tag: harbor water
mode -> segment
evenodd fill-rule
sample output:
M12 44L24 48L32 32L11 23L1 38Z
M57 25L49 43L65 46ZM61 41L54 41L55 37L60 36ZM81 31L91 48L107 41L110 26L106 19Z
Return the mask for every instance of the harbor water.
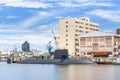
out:
M62 65L46 64L8 64L4 62L0 62L0 80L120 80L120 65Z

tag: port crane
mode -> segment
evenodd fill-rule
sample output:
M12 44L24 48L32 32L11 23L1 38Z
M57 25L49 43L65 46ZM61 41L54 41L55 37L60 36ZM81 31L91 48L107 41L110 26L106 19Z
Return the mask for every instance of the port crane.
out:
M54 31L52 30L53 37L56 50L58 47L58 41L59 37L56 37Z
M58 49L58 40L59 38L55 36L55 34L53 30L52 29L52 33L54 41L54 47L53 45L52 47L52 42L50 41L48 42L47 47L49 54L53 48L53 46L55 50Z

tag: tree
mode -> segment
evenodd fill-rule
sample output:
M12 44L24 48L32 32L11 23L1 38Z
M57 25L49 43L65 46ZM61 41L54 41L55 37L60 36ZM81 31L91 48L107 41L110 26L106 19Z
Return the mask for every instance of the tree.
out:
M116 33L120 35L120 29L119 27L116 31Z

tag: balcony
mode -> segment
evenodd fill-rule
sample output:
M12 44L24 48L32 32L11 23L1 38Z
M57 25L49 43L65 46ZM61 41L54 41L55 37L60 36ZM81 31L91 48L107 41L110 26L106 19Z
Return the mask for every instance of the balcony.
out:
M118 45L114 45L114 48L118 48L120 46Z

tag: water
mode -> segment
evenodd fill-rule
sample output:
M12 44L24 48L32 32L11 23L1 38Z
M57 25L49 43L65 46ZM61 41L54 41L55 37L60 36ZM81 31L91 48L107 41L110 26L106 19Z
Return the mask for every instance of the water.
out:
M120 80L120 65L58 65L36 64L9 64L1 62L0 65L0 80Z

